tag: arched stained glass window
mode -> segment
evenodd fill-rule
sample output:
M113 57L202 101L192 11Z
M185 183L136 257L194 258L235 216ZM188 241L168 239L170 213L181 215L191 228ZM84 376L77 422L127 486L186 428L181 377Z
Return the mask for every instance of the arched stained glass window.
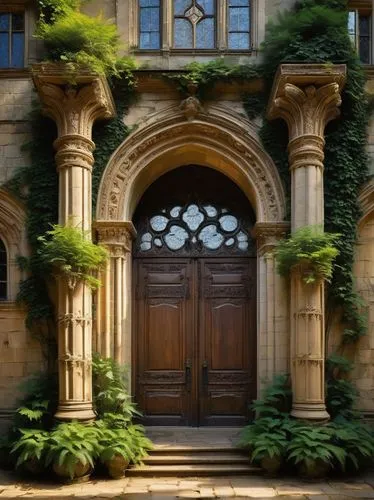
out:
M7 253L6 248L3 241L0 238L0 300L7 300L7 281L8 283L7 270L8 266L7 265Z
M256 253L251 233L254 222L254 214L246 198L239 188L229 179L212 169L192 165L179 168L159 178L145 193L134 216L134 221L137 232L137 238L135 244L135 253L140 257L155 256L179 256L198 257L202 256L217 257L226 255L239 256L251 256Z
M181 49L214 49L216 45L215 24L216 26L216 4L215 0L174 0L174 47Z

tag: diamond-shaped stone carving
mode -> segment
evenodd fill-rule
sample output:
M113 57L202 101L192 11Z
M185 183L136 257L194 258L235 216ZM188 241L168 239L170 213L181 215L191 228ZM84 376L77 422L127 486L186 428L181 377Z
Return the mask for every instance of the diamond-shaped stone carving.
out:
M193 24L197 24L197 23L203 16L204 15L202 11L195 5L194 4L191 8L186 11L185 15Z

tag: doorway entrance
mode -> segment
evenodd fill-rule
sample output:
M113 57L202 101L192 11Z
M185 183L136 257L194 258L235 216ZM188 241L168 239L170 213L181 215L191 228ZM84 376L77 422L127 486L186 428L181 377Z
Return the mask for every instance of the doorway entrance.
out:
M249 405L256 396L256 270L256 261L250 232L254 219L252 210L246 198L234 183L218 172L203 167L186 166L164 175L147 190L138 207L134 220L138 233L134 254L135 318L134 338L135 398L144 415L144 422L148 425L234 426L246 424L249 414Z

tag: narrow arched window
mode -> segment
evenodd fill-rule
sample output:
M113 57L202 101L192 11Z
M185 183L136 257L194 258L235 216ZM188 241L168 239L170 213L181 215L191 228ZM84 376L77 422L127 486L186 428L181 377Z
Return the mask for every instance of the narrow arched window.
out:
M7 253L6 248L3 241L0 238L0 300L6 300L7 298L7 286L8 282L7 275Z

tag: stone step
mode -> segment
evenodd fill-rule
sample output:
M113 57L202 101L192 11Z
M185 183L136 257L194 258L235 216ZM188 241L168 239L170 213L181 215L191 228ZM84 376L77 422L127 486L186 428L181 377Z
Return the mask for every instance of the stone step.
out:
M249 456L247 453L246 455L238 453L219 453L209 451L211 452L199 453L175 453L171 454L166 452L162 454L159 453L155 454L151 453L148 457L143 460L144 464L149 465L160 465L164 464L167 465L190 464L239 464L249 464Z
M145 465L133 467L126 470L126 476L131 477L192 477L234 475L258 475L262 473L261 469L248 465L234 464L195 464L173 465Z
M232 447L222 447L206 446L198 447L176 446L169 446L165 447L155 446L149 454L156 455L160 455L164 454L168 455L191 454L207 454L211 453L230 454L242 454L248 456L248 450Z

